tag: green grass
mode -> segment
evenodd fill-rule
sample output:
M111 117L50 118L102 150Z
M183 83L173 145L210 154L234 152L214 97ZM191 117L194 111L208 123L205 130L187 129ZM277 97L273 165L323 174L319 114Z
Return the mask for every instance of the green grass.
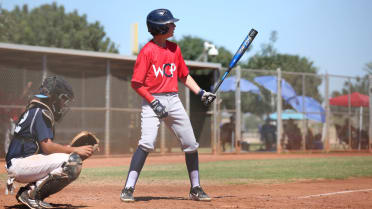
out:
M276 159L254 160L227 161L200 163L200 173L202 180L230 183L249 182L283 182L301 180L324 179L344 179L354 177L372 177L372 157L337 157L296 159ZM141 179L146 180L187 180L188 176L186 171L186 167L184 163L165 165L145 165L141 173ZM123 180L126 176L129 167L110 167L106 168L88 168L83 170L81 177L86 180Z
M286 159L245 160L233 161L222 161L216 162L200 163L200 175L203 182L209 181L221 183L232 183L236 184L249 182L252 183L276 183L301 180L328 179L343 179L355 177L372 177L372 156L359 156L357 157L338 157L316 158ZM141 173L141 181L164 181L162 180L188 181L185 163L176 163L178 164L145 165ZM128 166L118 167L84 168L80 177L80 181L101 181L120 182L125 180L128 170ZM0 178L5 180L6 175L2 174Z
M372 176L372 157L334 157L330 158L319 158L297 159L285 159L263 160L256 160L236 161L224 162L208 163L203 166L202 172L209 179L220 180L227 179L232 181L236 180L263 181L285 181L311 179L343 179L351 177L363 177Z

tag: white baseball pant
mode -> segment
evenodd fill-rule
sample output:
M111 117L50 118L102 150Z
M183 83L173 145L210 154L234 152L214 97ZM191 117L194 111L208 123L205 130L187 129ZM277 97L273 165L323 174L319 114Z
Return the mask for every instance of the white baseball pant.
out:
M168 112L168 116L163 119L168 128L173 131L177 138L181 144L182 150L187 153L196 151L200 144L196 141L189 117L186 112L181 101L180 100L177 93L162 93L160 94L153 94L154 97L159 100L161 104L165 106ZM153 151L157 136L160 125L160 120L155 113L148 102L144 99L142 104L141 123L141 138L139 141L139 146L148 152Z

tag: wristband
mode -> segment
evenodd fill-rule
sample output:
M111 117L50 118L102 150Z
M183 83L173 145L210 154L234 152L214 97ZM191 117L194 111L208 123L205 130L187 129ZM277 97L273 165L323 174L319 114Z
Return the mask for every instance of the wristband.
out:
M205 91L202 89L200 89L200 91L198 93L199 96L202 96L203 95Z

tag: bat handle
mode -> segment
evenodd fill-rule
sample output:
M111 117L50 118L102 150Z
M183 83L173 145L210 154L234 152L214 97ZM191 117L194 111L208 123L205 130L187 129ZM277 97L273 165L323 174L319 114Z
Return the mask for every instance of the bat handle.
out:
M224 74L221 79L213 89L213 93L215 94L222 83L227 76L231 70L233 68L228 68L228 69Z
M217 84L213 90L212 94L213 93L214 95L217 91L219 87L222 83L222 80L220 80Z

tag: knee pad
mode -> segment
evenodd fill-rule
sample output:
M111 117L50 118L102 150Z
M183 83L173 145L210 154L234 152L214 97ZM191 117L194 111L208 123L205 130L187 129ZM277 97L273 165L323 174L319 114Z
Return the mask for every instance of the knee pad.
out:
M74 180L80 175L82 167L82 160L78 154L76 153L71 153L67 162L62 166L63 168L63 174L65 174L69 179Z
M49 196L58 192L75 180L80 174L82 167L82 161L79 155L75 153L71 153L68 160L65 164L62 165L63 172L60 174L49 174L49 176L41 182L41 184L34 189L31 193L31 198L39 200L43 200Z

